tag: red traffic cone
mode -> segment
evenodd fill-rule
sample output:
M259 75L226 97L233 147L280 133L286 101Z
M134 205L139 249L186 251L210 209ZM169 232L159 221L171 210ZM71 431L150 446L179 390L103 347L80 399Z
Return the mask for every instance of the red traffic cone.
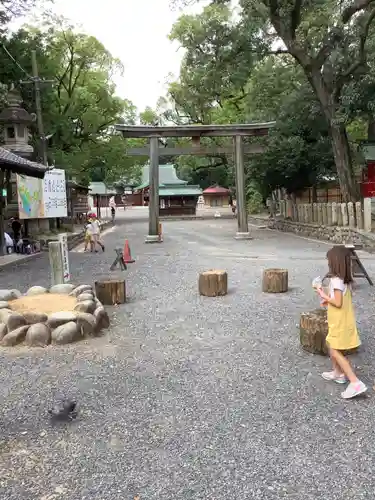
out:
M123 254L123 259L126 264L130 263L134 263L136 261L132 258L131 253L131 252L128 240L125 240L125 242Z

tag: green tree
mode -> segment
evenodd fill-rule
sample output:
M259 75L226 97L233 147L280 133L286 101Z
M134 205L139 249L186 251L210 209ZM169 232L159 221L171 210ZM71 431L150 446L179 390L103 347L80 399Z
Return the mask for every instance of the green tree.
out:
M247 45L239 47L240 55L233 49L231 61L236 62L245 50L257 50L252 46L253 30L248 30L250 26L262 24L263 39L269 44L265 52L289 53L300 66L317 99L328 126L336 168L344 200L356 200L359 194L355 180L351 153L345 120L342 111L341 100L346 86L367 72L367 39L372 32L372 26L375 15L375 0L349 0L343 3L332 0L240 0L241 13L237 26L242 26L245 30L243 36L248 41ZM212 0L213 5L229 3Z
M91 177L91 169L97 170L99 165L105 165L105 178L109 180L131 171L136 164L135 160L126 156L126 144L113 128L116 123L136 124L137 110L131 102L116 96L113 76L122 70L121 64L112 56L98 40L93 37L78 32L63 19L56 18L44 24L43 28L26 26L4 42L10 52L16 56L19 65L16 65L3 53L0 60L4 60L0 76L0 82L9 83L26 78L31 72L30 49L36 48L41 77L56 82L51 86L44 86L42 92L42 103L45 132L52 137L49 143L49 159L67 170L68 174L75 177L82 182L88 182ZM23 86L25 107L34 112L32 85ZM20 66L25 69L26 75L21 71Z

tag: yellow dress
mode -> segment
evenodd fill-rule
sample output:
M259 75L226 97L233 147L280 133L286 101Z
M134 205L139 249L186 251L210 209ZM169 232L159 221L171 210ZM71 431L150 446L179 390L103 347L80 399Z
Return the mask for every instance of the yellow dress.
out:
M326 340L327 343L331 348L339 350L349 350L358 347L361 343L357 329L351 291L349 286L346 286L346 290L343 294L343 302L341 308L337 308L332 305L328 304L328 310L327 314L328 324L328 334Z

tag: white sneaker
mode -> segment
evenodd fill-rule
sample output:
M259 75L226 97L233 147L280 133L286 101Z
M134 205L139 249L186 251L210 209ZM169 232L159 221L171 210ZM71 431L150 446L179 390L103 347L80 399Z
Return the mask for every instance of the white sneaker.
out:
M361 381L359 381L355 383L350 383L344 392L341 393L342 398L345 399L350 399L366 392L367 390L367 386Z
M323 372L322 374L322 378L328 381L333 381L339 384L344 384L348 382L348 380L344 374L338 375L333 371L329 372Z

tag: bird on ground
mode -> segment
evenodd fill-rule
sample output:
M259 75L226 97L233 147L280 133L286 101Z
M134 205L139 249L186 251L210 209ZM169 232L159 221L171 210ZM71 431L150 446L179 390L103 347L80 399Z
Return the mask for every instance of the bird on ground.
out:
M48 411L53 421L71 421L76 418L78 414L77 407L77 402L67 399L63 399L60 403L55 405L53 408L48 410Z

